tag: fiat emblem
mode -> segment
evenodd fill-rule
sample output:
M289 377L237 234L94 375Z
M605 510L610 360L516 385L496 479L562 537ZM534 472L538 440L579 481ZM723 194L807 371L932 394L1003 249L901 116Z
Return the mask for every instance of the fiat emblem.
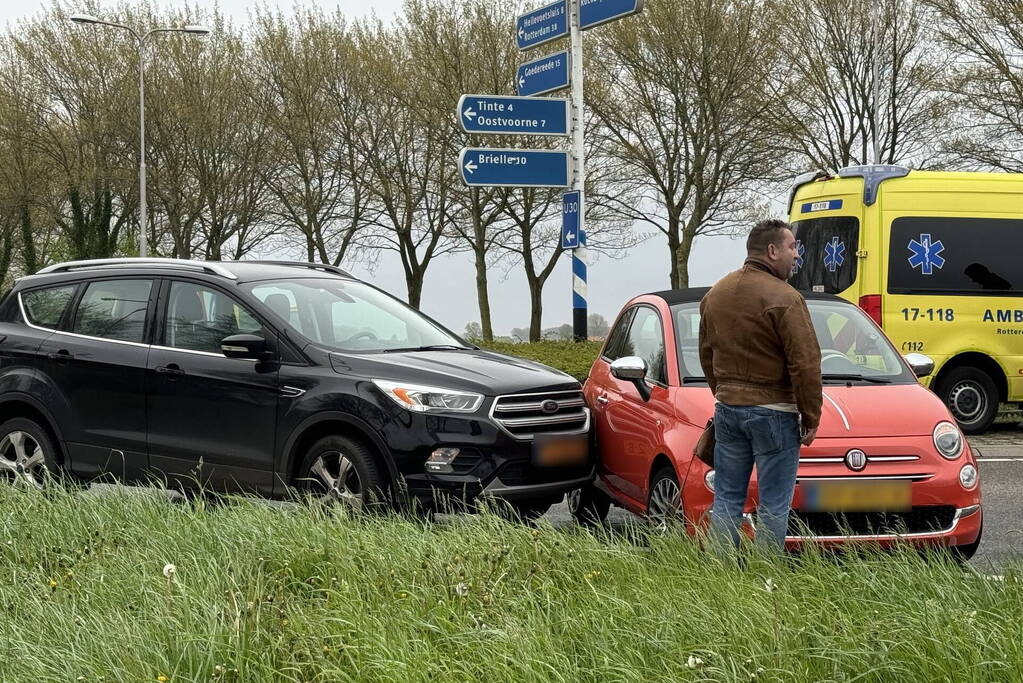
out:
M554 400L549 399L542 402L540 406L542 412L548 414L552 414L558 411L560 406L558 402Z
M867 462L867 456L862 450L854 449L848 452L845 457L845 464L850 470L858 472L863 470L866 466Z

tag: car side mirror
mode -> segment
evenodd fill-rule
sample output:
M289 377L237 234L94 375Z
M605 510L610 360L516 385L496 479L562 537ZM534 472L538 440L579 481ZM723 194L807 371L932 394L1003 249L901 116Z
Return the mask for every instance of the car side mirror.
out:
M903 356L912 369L917 378L921 378L929 376L933 372L935 364L933 359L923 354L917 353L911 353Z
M265 338L257 335L247 334L239 334L224 338L221 343L221 350L225 357L237 359L267 360L268 346Z
M625 381L632 382L636 387L641 397L644 401L648 401L652 392L645 382L647 371L646 363L644 359L634 356L626 356L618 359L612 362L610 367L611 373L615 378Z

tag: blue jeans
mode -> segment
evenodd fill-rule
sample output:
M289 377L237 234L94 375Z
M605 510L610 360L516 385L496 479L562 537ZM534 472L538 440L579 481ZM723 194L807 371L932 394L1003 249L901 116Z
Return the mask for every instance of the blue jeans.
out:
M759 498L757 513L757 541L777 550L783 548L796 481L800 444L799 415L753 406L732 406L718 403L715 412L715 428L716 432L714 498L711 523L711 532L724 537L737 547L740 541L740 528L752 470L756 464Z

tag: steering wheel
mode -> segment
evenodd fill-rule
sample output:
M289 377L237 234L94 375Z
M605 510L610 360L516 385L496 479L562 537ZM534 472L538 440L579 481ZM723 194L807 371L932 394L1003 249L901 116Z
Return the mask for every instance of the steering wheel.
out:
M358 332L345 340L346 343L356 341L362 339L374 340L378 340L378 338L374 332L370 330L364 330L359 332Z
M849 362L848 357L844 354L836 350L832 349L827 349L821 348L822 361L822 365L827 359L837 357L844 361Z

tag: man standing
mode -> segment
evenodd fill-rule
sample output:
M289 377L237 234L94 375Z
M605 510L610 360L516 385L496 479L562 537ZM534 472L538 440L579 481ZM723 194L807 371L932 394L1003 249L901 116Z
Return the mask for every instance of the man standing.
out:
M747 242L748 257L742 268L723 277L702 299L699 348L702 368L717 402L714 419L716 434L714 499L711 528L737 545L752 470L755 463L758 481L757 538L780 551L783 547L796 481L800 444L810 445L815 438L822 407L821 353L804 298L786 282L797 256L796 241L789 225L781 220L763 220L751 230Z

